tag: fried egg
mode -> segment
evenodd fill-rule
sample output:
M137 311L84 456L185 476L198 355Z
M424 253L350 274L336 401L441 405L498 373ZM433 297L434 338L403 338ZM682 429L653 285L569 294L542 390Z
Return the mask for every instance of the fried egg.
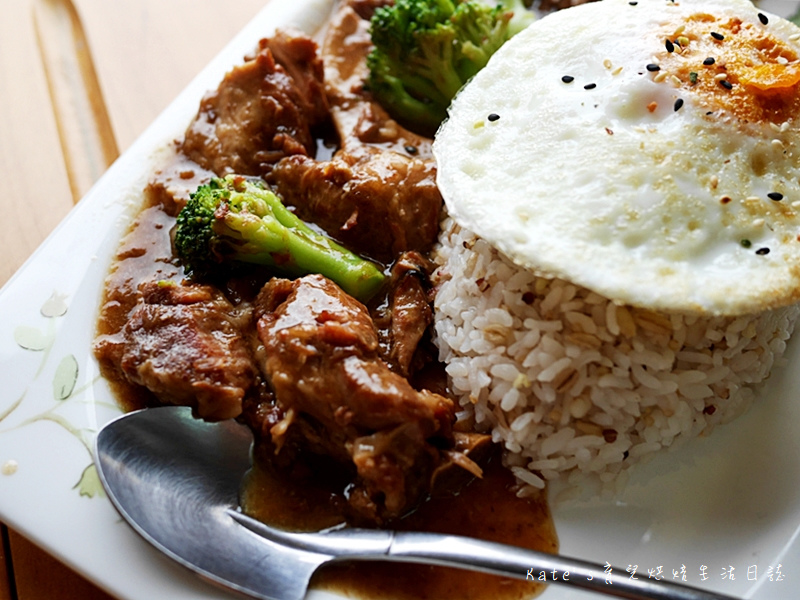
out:
M754 313L800 301L800 138L800 28L772 14L762 13L746 0L605 0L556 12L539 20L505 44L455 99L434 143L439 183L450 216L518 264L540 275L565 279L620 303L660 310L711 315L732 315Z

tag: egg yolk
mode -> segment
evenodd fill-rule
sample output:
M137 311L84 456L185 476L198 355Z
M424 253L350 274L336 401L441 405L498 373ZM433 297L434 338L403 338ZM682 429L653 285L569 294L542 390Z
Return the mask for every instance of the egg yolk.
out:
M762 91L774 90L779 91L794 87L800 80L800 71L796 68L789 68L785 65L777 63L770 63L757 66L743 72L739 76L739 80L745 85L754 87Z
M654 80L672 84L694 93L700 103L710 111L724 111L746 122L758 122L767 121L780 124L800 114L800 98L797 93L800 82L800 66L797 52L785 43L769 33L768 26L759 22L748 23L738 19L719 19L706 13L697 13L681 23L667 23L662 31L664 51L659 55L660 69L654 76Z

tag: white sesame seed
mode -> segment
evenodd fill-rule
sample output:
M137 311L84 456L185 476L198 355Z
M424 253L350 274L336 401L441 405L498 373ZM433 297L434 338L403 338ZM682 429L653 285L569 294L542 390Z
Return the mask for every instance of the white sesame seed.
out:
M781 132L785 132L789 129L790 125L789 121L785 121L785 122L781 124L780 129Z
M665 71L659 71L661 72L657 73L653 79L654 82L661 82L665 80L668 75L669 74Z
M714 79L718 81L727 79L727 74L725 73L719 73L714 76Z
M787 38L791 41L796 41L800 40L800 33L796 33Z
M622 66L618 66L612 71L612 75L617 76L615 75L619 75L622 72L623 68Z
M789 61L788 60L786 57L782 56L775 57L777 62L783 65L787 65Z
M675 87L678 87L682 85L682 81L676 76L673 74L674 75L670 75L670 80L671 84Z
M613 66L611 60L609 59L605 59L603 62L603 64L605 68L610 70L612 67Z
M779 149L783 149L784 145L782 141L778 139L773 139L771 142L772 146Z
M752 223L753 226L758 227L759 227L765 224L763 223L765 222L763 218L757 218L759 219L755 219Z

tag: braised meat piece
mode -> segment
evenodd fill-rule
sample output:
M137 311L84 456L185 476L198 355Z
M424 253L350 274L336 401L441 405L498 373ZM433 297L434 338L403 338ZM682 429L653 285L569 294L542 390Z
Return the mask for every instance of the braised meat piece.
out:
M268 171L271 164L288 155L315 155L316 142L311 129L326 120L329 114L323 87L323 67L314 42L302 34L290 32L277 32L274 37L262 41L255 57L229 72L216 90L205 96L195 119L186 132L182 148L185 155L200 166L221 176L234 173L245 175L261 175Z
M365 58L372 46L369 35L369 20L358 13L370 12L380 1L353 1L340 4L328 28L322 52L325 65L325 89L330 105L332 120L339 136L339 149L330 161L318 162L304 155L289 156L278 163L267 179L277 188L286 203L295 207L301 217L318 225L345 245L380 261L390 262L401 252L408 250L426 251L433 244L438 234L442 197L435 183L435 164L431 151L431 140L404 129L386 113L364 88L367 71Z
M318 55L318 45L303 33L296 30L287 29L277 31L272 37L259 40L259 51L269 50L278 64L282 67L295 86L299 93L298 101L304 114L313 126L321 123L329 118L330 114L324 83L324 66L322 57Z
M132 383L147 387L161 402L192 406L200 417L210 420L233 418L241 413L243 399L256 382L257 371L242 330L253 321L249 311L235 308L216 288L203 285L183 285L153 281L140 285L141 300L133 309L126 324L118 334L99 336L95 343L95 355L114 367Z
M412 373L415 358L420 343L433 319L433 313L429 297L430 282L429 277L432 270L432 263L417 251L402 253L392 266L386 302L381 304L373 313L373 318L378 329L382 357L394 371L406 377Z
M301 218L315 223L347 247L380 261L389 262L399 253L408 250L426 251L437 239L442 199L435 182L435 167L433 163L405 157L394 152L380 151L359 160L339 151L329 162L319 162L304 156L288 157L276 165L269 179L280 192L285 203L294 207Z
M189 199L191 194L201 185L207 184L216 174L201 167L178 151L158 169L154 172L145 189L145 193L148 203L160 206L164 212L172 217L176 217Z
M331 108L331 115L341 141L341 149L351 156L362 157L364 152L380 149L427 161L432 159L431 139L417 134L406 129L393 120L364 87L369 72L366 62L366 57L372 49L369 19L375 7L385 4L380 0L348 0L340 3L330 21L322 47L322 54L325 65L325 88Z
M366 308L324 277L310 275L294 281L274 279L265 285L256 301L257 329L264 348L263 372L274 392L283 420L271 426L272 443L279 449L295 427L314 434L307 437L314 449L354 466L356 477L349 496L350 507L363 519L375 523L402 515L429 490L431 475L446 456L440 448L453 448L452 425L455 419L455 407L451 400L431 392L414 390L406 379L390 370L378 355L378 334Z

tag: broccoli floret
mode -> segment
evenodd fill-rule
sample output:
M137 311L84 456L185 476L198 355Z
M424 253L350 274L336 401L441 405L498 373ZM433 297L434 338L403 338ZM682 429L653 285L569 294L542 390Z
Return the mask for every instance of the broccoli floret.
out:
M508 0L492 5L479 0L396 0L395 5L378 8L371 19L370 33L374 48L366 59L369 69L368 88L393 117L407 125L430 135L444 120L451 100L463 85L485 66L492 54L533 16L524 7L522 0ZM519 12L513 28L510 20Z
M536 19L535 12L530 8L534 0L500 0L503 6L514 14L509 21L509 37L512 37L524 29Z
M368 300L384 282L385 276L378 266L352 253L330 239L312 229L285 207L276 195L259 184L239 176L229 176L222 179L216 178L198 188L178 215L174 244L179 259L189 273L200 277L223 273L237 263L247 263L272 267L285 274L295 276L311 273L319 273L331 279L351 295L362 300Z

